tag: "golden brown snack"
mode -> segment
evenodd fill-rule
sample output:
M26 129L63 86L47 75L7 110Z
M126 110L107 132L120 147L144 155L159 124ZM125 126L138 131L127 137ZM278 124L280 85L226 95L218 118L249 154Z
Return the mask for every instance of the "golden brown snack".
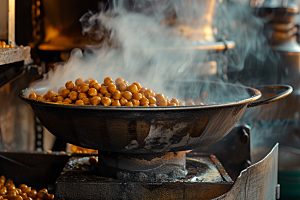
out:
M152 96L150 96L149 98L148 96L149 103L152 104L156 104L156 98Z
M70 100L75 101L77 100L78 94L76 91L71 91L68 96L70 99Z
M69 95L70 91L70 90L67 89L63 89L60 94L61 96L65 98Z
M107 86L112 83L113 83L113 81L110 77L106 77L104 80L104 85Z
M147 104L148 106L149 104L149 100L145 97L144 97L140 100L140 104L143 106Z
M75 85L79 86L83 83L84 83L83 79L82 78L78 78L77 80L76 78Z
M122 93L122 98L123 96L126 100L130 100L132 97L132 93L130 91L126 91Z
M31 94L30 92L29 98L36 99L37 97L35 93L33 91Z
M134 93L133 95L133 99L140 100L144 97L143 96L141 93Z
M82 84L81 84L80 88L81 92L85 93L89 91L89 89L90 89L88 84L84 83Z
M134 85L135 83L136 87L137 85L138 91L142 88L141 87L140 83L136 82L133 82Z
M84 102L82 100L78 100L74 103L77 105L84 105Z
M88 92L88 95L91 97L97 96L98 93L96 89L94 88L90 88Z
M115 81L115 84L118 86L123 82L125 81L121 78L117 78Z
M138 92L139 91L137 85L133 84L129 86L128 85L128 89L127 87L128 91L129 91L133 94Z
M129 106L132 107L133 105L133 103L131 102L127 102L126 101L125 106Z
M157 103L157 106L168 106L168 103L166 99L162 99L162 100L157 101L156 105Z
M95 84L99 83L95 80L91 80L89 83L89 87L92 88Z
M128 101L124 98L122 97L119 101L121 105L121 106L125 106L125 105Z
M100 92L101 86L101 84L97 83L92 86L96 89L96 90Z
M121 106L120 102L118 101L120 100L115 100L112 104L112 106Z
M66 81L65 87L70 90L74 87L74 83L72 81L68 81L67 83Z
M78 99L83 100L81 99L87 98L87 94L85 93L81 93L78 95Z
M100 92L104 95L109 92L108 91L108 90L107 86L103 86L100 88Z
M111 99L107 97L103 97L101 100L102 105L105 106L110 106L111 104Z
M122 91L126 91L128 86L127 83L123 82L121 84L120 82L119 90Z
M94 105L99 105L101 101L101 98L98 96L94 96L90 101L91 104Z
M133 106L140 106L140 101L138 100L132 99L132 102Z
M115 85L112 83L111 82L108 86L108 91L111 93L115 92L117 89L116 85Z
M179 101L177 99L173 98L172 98L170 102L171 103L169 104L174 103L178 106L179 105Z
M90 99L89 98L85 98L81 100L84 102L84 105L89 105L90 103Z
M120 100L122 98L122 94L121 93L119 90L115 90L113 94L113 98L116 100Z

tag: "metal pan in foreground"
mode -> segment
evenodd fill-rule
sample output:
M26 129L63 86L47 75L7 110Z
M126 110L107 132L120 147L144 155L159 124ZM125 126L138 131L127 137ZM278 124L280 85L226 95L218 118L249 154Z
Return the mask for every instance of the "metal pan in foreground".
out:
M30 104L33 110L40 121L51 133L62 140L72 144L101 151L105 151L140 154L145 153L161 153L167 151L183 151L213 144L225 137L240 119L247 107L251 107L269 103L277 100L289 95L292 91L291 86L268 86L264 88L275 88L286 90L280 94L268 99L260 101L254 101L262 97L260 91L254 88L239 86L232 84L226 84L229 90L233 87L243 88L247 93L248 97L237 101L223 104L204 105L173 107L117 107L65 105L45 102L27 98L22 92L19 94L20 98Z

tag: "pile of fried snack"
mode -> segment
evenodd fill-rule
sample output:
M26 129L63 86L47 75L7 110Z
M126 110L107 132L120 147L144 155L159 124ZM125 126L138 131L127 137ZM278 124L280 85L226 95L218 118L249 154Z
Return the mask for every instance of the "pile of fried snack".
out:
M14 46L16 45L10 45L5 43L7 42L3 41L0 41L0 49L8 49L16 47ZM21 46L20 45L20 47L21 47Z
M43 189L38 191L29 187L25 184L22 184L17 187L16 187L11 179L7 179L2 175L0 178L0 187L1 185L0 192L0 200L51 200L55 199L53 194L48 194L48 193L47 189Z
M42 95L36 94L34 92L30 93L29 98L30 98L42 101L51 102L62 104L88 105L111 106L143 106L147 107L168 106L185 106L185 102L179 102L179 100L174 98L170 99L165 95L153 92L152 90L141 86L139 82L134 82L131 84L121 78L117 78L114 82L110 77L106 77L102 83L98 83L98 81L92 78L84 80L81 78L76 79L75 83L71 81L66 82L65 87L60 87L57 94L53 90L49 90L46 94ZM187 105L196 105L192 102L188 102ZM203 105L203 102L198 102L197 105Z

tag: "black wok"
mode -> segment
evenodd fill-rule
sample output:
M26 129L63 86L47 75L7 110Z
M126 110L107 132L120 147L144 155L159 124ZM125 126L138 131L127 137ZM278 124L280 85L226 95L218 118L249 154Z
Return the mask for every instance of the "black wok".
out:
M225 137L240 119L247 107L251 107L269 103L282 98L288 95L292 92L292 88L286 85L276 86L268 86L261 89L284 89L285 91L271 98L259 101L254 101L261 97L260 91L256 89L232 84L225 84L226 90L222 97L231 96L231 98L236 98L236 101L227 101L223 99L226 103L206 105L168 107L117 107L64 105L53 103L49 103L27 98L22 92L19 94L20 98L30 104L34 112L44 126L54 135L60 139L72 144L88 148L97 149L101 151L107 151L125 153L160 153L166 151L183 151L213 144ZM224 87L224 84L213 83L214 87ZM239 96L240 91L245 94ZM228 95L234 91L234 95Z

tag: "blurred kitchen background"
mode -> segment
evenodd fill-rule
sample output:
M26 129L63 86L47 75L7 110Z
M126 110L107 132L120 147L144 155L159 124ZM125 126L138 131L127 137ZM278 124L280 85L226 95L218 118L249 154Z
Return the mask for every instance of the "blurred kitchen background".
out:
M210 52L205 65L207 70L202 71L196 68L201 79L220 80L227 82L239 83L253 87L275 84L287 84L293 86L294 92L286 98L270 105L248 109L238 124L247 123L251 128L251 150L254 156L269 151L278 141L280 145L279 162L279 170L282 178L281 183L294 181L293 177L300 179L300 83L299 4L300 0L216 0L218 12L214 12L215 23L210 33L214 39L215 43L221 45ZM10 41L7 32L1 32L3 30L9 31L9 25L0 22L0 40L26 46L31 49L30 57L9 65L0 63L0 150L66 150L65 144L59 141L41 125L34 115L30 106L18 98L17 94L31 82L38 79L44 74L54 67L57 62L67 61L70 56L70 52L75 48L84 49L84 45L99 44L101 40L95 41L88 35L82 35L82 27L79 20L87 11L97 12L101 9L108 9L110 5L106 0L15 0L15 39ZM248 48L244 57L238 57L236 53L243 50ZM0 0L0 8L7 7L9 1ZM4 12L0 12L0 20L10 17ZM275 94L271 92L263 94L264 98ZM239 12L230 12L242 8ZM258 41L256 35L262 35Z

